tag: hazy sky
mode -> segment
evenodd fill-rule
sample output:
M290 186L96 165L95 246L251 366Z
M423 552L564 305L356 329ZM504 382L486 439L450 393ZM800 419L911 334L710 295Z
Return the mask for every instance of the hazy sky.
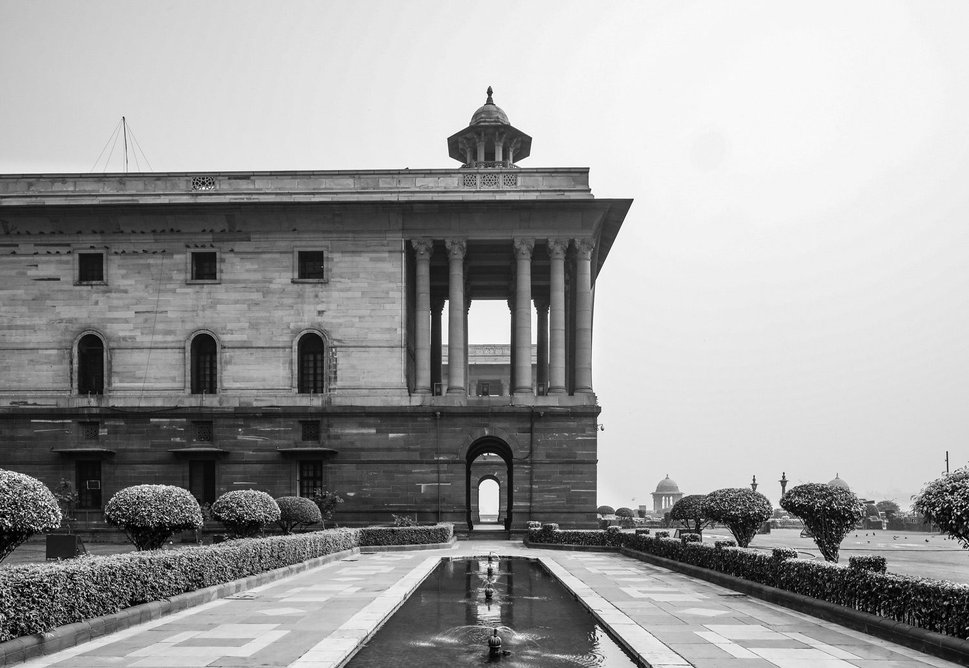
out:
M155 171L442 168L457 166L447 156L445 137L466 126L489 84L514 125L534 137L532 154L521 167L589 166L595 195L636 200L597 283L594 374L605 430L600 434L599 501L617 506L648 503L657 482L668 473L687 494L749 484L752 474L775 504L782 470L793 484L842 477L862 496L908 504L910 496L942 472L947 449L954 469L969 460L969 7L966 2L488 2L35 2L0 0L0 172L88 172L123 113ZM472 338L485 343L507 334L507 324L488 331L479 312Z

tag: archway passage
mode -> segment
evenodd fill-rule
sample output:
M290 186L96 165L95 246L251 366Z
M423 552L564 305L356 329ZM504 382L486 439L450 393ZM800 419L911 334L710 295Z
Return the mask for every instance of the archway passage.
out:
M472 491L476 499L480 484L486 480L493 480L500 484L499 476L485 476L472 482L472 466L479 458L489 455L495 455L503 461L505 469L504 499L499 499L499 506L504 506L505 511L502 523L505 530L510 530L512 525L513 493L513 454L509 445L502 440L495 437L487 437L477 440L469 447L466 458L466 519L469 531L473 531L475 527L472 506Z
M478 479L472 500L477 512L473 514L481 524L496 524L503 516L504 504L500 503L501 481L497 475L487 474ZM473 471L472 480L475 477ZM481 458L477 461L481 463Z

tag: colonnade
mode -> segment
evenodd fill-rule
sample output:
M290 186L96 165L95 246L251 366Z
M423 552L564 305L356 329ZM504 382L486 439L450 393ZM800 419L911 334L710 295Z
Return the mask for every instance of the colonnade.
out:
M571 386L574 393L592 393L592 259L594 243L587 239L547 239L547 249L550 262L548 295L533 297L532 272L535 238L513 238L514 274L509 305L511 309L511 361L513 383L511 389L515 395L533 394L531 363L531 309L537 310L537 384L550 395L568 394L567 363L572 362ZM435 383L440 382L443 296L432 302L430 261L435 248L432 239L412 239L416 263L415 384L417 394L430 394ZM448 360L447 395L467 395L468 309L465 260L468 251L466 239L446 239L444 243L448 260ZM571 313L567 312L566 261L574 260L571 276ZM567 357L567 344L572 349Z

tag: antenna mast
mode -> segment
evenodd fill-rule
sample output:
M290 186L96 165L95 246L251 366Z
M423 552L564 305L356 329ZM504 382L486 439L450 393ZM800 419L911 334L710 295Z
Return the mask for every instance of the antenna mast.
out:
M127 128L125 116L122 116L124 156L124 173L127 174L128 172L128 153L127 132Z

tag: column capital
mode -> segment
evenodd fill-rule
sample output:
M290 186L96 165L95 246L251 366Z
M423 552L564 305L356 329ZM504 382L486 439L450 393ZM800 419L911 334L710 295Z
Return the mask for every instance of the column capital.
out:
M550 300L543 298L533 298L533 302L535 307L538 312L548 312L550 305Z
M431 306L431 310L439 315L443 312L443 308L446 301L444 297L436 297L430 301Z
M422 238L418 239L411 239L410 242L414 250L417 257L421 259L429 259L433 253L433 240L429 239Z
M549 256L556 259L561 259L565 258L569 244L569 239L559 239L549 238L547 242Z
M450 259L463 259L466 253L467 241L462 239L446 239L445 243L448 253Z
M518 259L529 259L532 257L532 253L534 246L534 239L530 238L515 238L513 239L515 257Z
M595 245L593 240L589 239L574 239L578 257L583 260L590 260Z

